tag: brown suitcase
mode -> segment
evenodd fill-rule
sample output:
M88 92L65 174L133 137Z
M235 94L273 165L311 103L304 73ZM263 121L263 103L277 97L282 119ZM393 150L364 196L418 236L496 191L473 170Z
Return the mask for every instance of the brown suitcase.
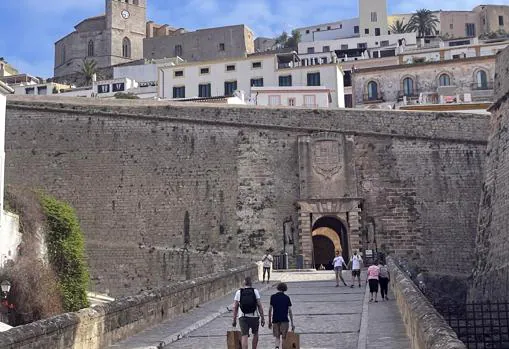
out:
M300 349L300 335L294 332L288 332L286 337L284 341L283 342L283 349Z
M227 348L230 349L242 349L241 342L241 332L237 330L231 330L227 331Z

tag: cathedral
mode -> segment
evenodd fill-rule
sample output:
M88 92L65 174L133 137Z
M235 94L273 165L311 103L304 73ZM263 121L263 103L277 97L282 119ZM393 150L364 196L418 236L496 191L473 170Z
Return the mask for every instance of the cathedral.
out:
M79 72L85 58L96 61L98 69L143 58L143 41L146 36L146 4L147 0L106 0L106 14L85 19L75 26L75 31L58 40L55 44L55 57L54 76L59 77Z

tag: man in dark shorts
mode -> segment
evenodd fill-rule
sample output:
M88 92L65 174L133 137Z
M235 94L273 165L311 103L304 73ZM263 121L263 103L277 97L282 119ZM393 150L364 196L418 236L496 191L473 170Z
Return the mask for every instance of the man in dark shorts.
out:
M260 292L252 286L252 281L250 277L246 277L244 284L245 286L236 292L234 299L233 318L232 326L236 327L238 317L242 340L242 349L248 349L248 344L249 330L251 329L253 336L252 345L252 349L256 349L258 342L258 333L260 322L262 327L265 325L263 308L260 299Z
M288 289L286 283L279 283L277 287L278 292L271 296L269 311L269 322L268 327L273 329L273 333L275 340L275 348L277 349L282 348L281 339L285 341L289 328L289 323L291 320L292 332L296 331L295 330L292 311L291 307L292 305L290 298L284 293Z

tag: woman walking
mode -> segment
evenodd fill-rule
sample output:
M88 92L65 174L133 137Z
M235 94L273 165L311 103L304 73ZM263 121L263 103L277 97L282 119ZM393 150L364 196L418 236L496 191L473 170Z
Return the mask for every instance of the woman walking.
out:
M379 270L379 279L380 289L382 300L388 301L389 300L387 295L388 293L388 285L390 281L390 274L388 268L383 261L380 261L379 266L378 264Z
M380 270L378 266L378 261L376 261L375 264L371 265L368 269L367 274L367 278L366 283L369 283L370 294L370 298L369 302L378 302L377 299L378 290L379 286L379 274Z

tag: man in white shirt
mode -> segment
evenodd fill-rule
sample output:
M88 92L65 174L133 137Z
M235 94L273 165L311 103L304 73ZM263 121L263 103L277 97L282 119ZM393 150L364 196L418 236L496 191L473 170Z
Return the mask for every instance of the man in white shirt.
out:
M342 270L344 265L346 266L345 262L339 251L336 251L336 256L333 261L334 270L336 275L336 287L339 287L339 278L343 282L344 286L348 286L347 285L343 278L342 274Z
M353 256L352 256L349 264L351 264L352 272L352 283L351 288L355 287L354 286L356 276L358 280L359 289L361 286L361 282L360 278L361 272L361 266L363 262L361 256L357 254L357 251L355 251Z
M269 283L270 276L270 272L272 265L273 261L273 257L270 253L270 250L267 250L265 255L262 257L263 267L263 282L265 282L265 276L267 273L267 283Z
M263 308L260 299L260 292L252 286L252 281L250 277L246 277L244 284L246 285L236 292L234 298L233 319L232 326L236 327L238 317L242 340L242 349L248 349L248 344L249 330L251 329L253 336L252 345L252 349L256 349L258 342L258 333L260 322L262 327L265 325Z

